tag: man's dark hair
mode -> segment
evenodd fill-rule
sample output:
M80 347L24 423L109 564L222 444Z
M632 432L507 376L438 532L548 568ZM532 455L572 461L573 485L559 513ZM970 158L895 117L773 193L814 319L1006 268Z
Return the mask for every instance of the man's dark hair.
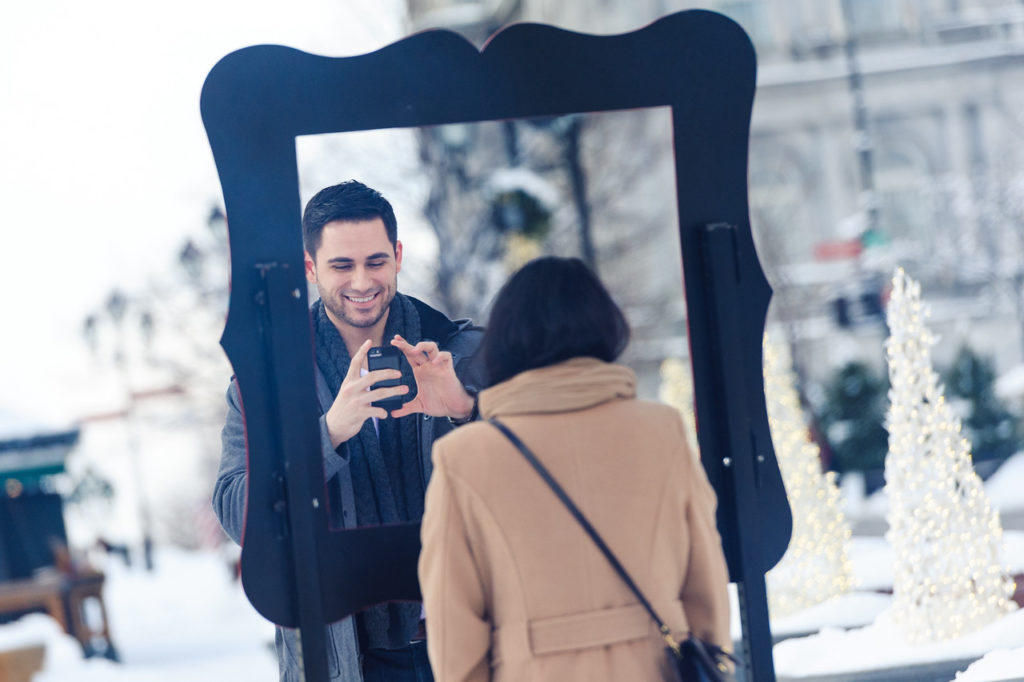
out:
M587 356L610 362L615 360L627 346L630 332L626 319L596 275L580 259L548 256L532 260L512 276L495 298L482 344L485 365L490 385L496 384L527 370L551 365L574 357Z
M379 192L355 180L349 180L321 190L308 201L303 214L302 223L304 248L313 256L320 246L323 228L326 224L336 220L358 222L379 218L383 221L389 241L395 248L397 241L397 223L392 206Z

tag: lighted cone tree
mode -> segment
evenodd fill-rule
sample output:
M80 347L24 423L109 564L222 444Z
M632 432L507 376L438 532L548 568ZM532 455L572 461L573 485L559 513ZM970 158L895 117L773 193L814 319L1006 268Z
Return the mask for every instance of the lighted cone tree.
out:
M887 539L895 551L892 618L902 628L908 641L919 643L957 638L994 621L1017 607L1010 598L1016 588L1001 560L1002 532L998 514L993 510L973 467L968 443L960 432L960 422L944 399L929 353L935 339L924 323L928 310L921 305L919 284L897 268L887 312L890 335L886 343L891 389L888 415L889 447L885 465L886 488L890 502Z
M841 495L835 480L835 472L822 472L819 447L811 440L795 385L795 379L788 353L783 345L766 336L764 344L764 389L773 444L792 512L793 528L790 544L783 558L766 576L772 618L788 615L849 592L853 584L852 567L846 550L851 532L842 510Z
M694 398L693 383L689 365L685 362L676 358L666 358L660 368L661 382L659 389L659 398L665 403L679 410L682 415L690 448L695 457L699 457L697 446L694 410Z

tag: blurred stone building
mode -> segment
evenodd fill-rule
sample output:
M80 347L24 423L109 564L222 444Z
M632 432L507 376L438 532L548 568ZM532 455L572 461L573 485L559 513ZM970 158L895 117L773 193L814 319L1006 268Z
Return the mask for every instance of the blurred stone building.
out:
M407 0L412 29L444 27L460 31L479 46L497 28L516 21L538 21L588 33L618 33L636 29L670 12L702 6L730 16L746 29L758 52L759 70L752 129L749 174L752 224L763 264L774 287L773 318L784 325L804 372L819 377L845 360L859 358L883 366L881 310L893 265L900 264L923 283L925 298L933 304L932 326L949 341L934 353L940 361L964 341L995 357L1001 370L1021 361L1024 302L1024 61L1024 4L1019 0L710 0L700 3L672 0ZM665 271L666 288L678 285L678 270ZM680 344L657 344L651 358Z

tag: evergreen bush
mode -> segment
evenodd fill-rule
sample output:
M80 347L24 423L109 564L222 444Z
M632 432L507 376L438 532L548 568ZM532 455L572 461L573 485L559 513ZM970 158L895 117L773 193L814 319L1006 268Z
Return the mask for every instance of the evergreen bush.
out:
M882 468L888 447L888 435L883 425L887 402L888 382L862 362L849 362L836 372L825 387L825 402L820 415L821 424L832 453L831 468L839 472L862 471Z
M958 415L962 421L963 434L971 443L974 460L1003 460L1019 450L1021 444L1019 420L999 400L994 394L995 373L992 360L983 357L967 346L962 346L953 363L942 376L947 399L957 407Z

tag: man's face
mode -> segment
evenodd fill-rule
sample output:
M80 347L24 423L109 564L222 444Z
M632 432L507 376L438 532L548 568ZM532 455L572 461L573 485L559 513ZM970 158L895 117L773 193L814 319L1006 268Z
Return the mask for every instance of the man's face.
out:
M341 331L346 326L363 329L372 328L384 319L397 290L397 275L401 268L402 244L398 241L394 248L388 239L383 221L379 217L363 221L332 221L325 225L315 257L307 252L305 256L306 278L316 285L329 317Z

